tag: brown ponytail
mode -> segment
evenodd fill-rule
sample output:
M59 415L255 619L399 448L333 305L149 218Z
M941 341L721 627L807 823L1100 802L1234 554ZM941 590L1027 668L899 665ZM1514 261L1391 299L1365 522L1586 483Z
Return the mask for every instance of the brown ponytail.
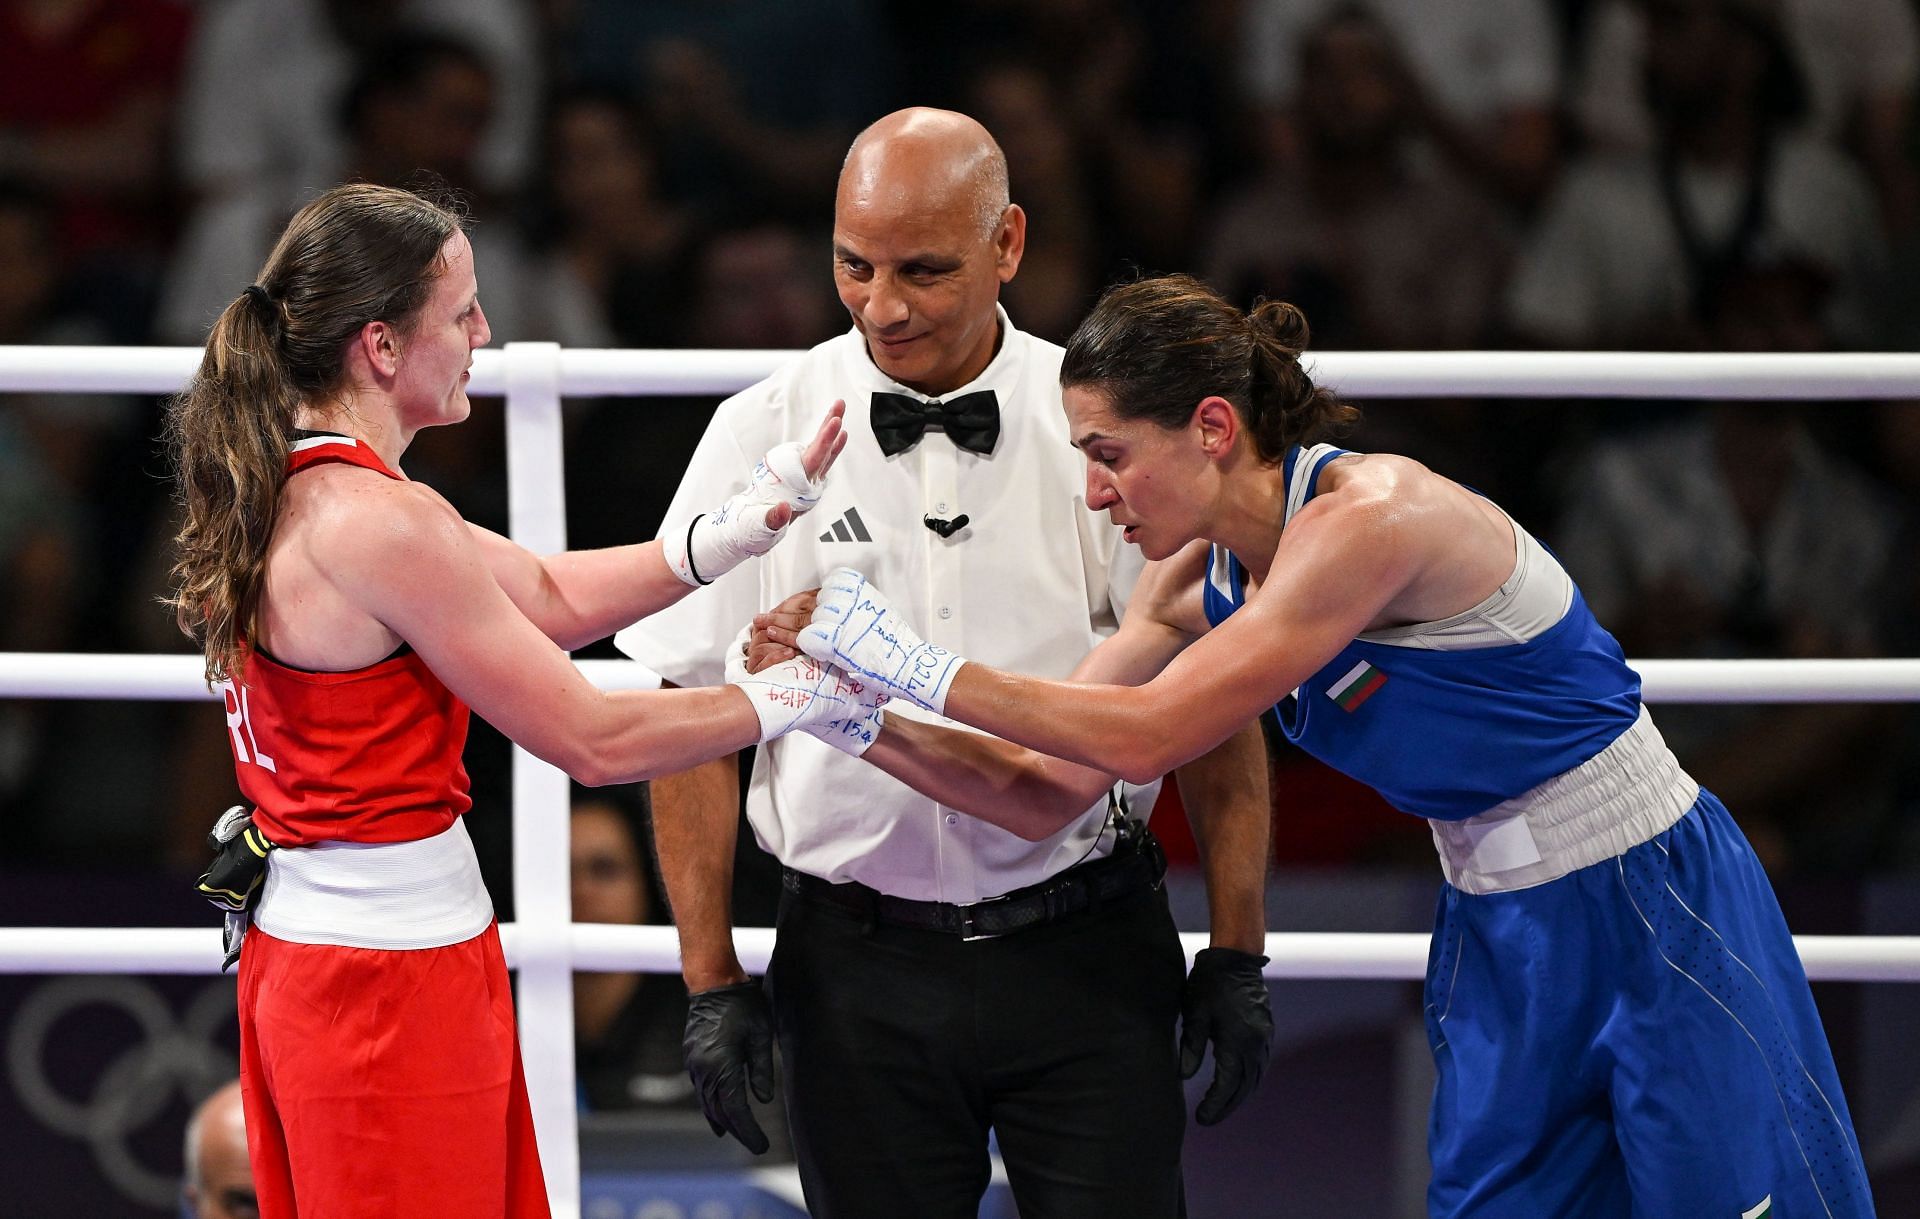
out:
M259 306L248 294L241 294L215 321L198 374L169 407L165 428L186 518L176 538L175 590L169 601L182 630L204 644L209 683L224 677L235 668L237 641L245 633L257 601L265 554L282 485L298 396L274 350L274 338Z
M1259 456L1269 464L1280 461L1291 446L1327 440L1357 420L1359 412L1313 382L1298 362L1310 338L1305 315L1288 302L1259 301L1250 316L1241 312L1200 281L1185 275L1169 275L1117 285L1106 292L1068 342L1060 376L1062 387L1093 387L1105 393L1121 418L1146 418L1170 430L1186 425L1199 401L1213 394L1231 401L1242 415Z
M292 219L254 285L239 293L215 321L195 377L168 406L164 435L173 459L184 521L178 533L173 594L167 599L183 632L203 645L209 683L237 673L259 601L267 547L275 522L297 410L304 403L321 403L344 387L346 346L367 322L382 320L410 332L440 270L442 247L464 224L453 207L401 190L355 183L327 191Z

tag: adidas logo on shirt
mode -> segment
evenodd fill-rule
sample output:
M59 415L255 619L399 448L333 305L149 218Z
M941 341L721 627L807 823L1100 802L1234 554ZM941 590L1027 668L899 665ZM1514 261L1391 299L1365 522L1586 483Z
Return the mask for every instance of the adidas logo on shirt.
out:
M873 541L856 508L849 508L841 517L835 520L830 528L819 535L819 541L824 543L837 541L844 542L869 542Z

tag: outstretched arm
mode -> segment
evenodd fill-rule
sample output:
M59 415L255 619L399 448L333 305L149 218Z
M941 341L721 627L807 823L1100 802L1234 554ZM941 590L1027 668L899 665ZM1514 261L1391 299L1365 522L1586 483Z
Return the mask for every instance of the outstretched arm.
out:
M1002 739L914 719L893 710L883 730L862 758L926 796L1035 842L1050 836L1086 812L1116 783L1115 771L1057 758ZM1129 684L1151 677L1186 641L1172 632L1149 624L1139 615L1131 615L1115 635L1098 645L1075 671L1075 679Z
M806 446L782 445L767 455L750 486L719 509L667 532L665 540L540 557L495 532L468 524L488 567L514 604L552 640L568 650L593 642L671 604L753 554L769 550L789 522L816 502L828 471L847 439L843 428L844 402L835 402Z
M1444 552L1439 541L1406 539L1406 525L1389 501L1321 496L1295 517L1265 580L1241 609L1172 659L1158 676L1140 686L1045 680L994 670L926 643L858 573L839 569L824 583L812 624L799 637L803 649L952 718L1037 750L1137 782L1148 781L1218 745L1332 659L1406 588L1420 563Z
M1034 748L1144 782L1213 749L1329 661L1366 626L1329 604L1314 608L1283 604L1276 589L1263 588L1246 606L1174 659L1156 678L1139 687L1050 682L967 663L955 675L943 709L948 716Z
M588 785L633 781L688 767L818 719L842 704L838 674L805 658L733 687L650 691L600 691L509 599L490 571L465 524L444 500L418 484L382 481L350 497L338 497L326 529L317 531L315 563L341 599L409 644L453 693L517 743Z

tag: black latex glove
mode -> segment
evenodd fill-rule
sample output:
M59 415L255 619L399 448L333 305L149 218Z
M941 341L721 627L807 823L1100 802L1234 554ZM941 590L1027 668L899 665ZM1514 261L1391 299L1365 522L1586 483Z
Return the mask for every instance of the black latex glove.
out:
M767 1152L770 1143L753 1115L747 1095L748 1086L762 1103L774 1098L773 1058L773 1029L770 1009L758 981L748 981L691 994L683 1039L684 1058L708 1121L716 1136L730 1133L755 1155Z
M1203 1127L1219 1123L1255 1091L1269 1057L1274 1026L1267 987L1260 971L1269 958L1228 948L1211 947L1198 952L1184 990L1182 1010L1181 1077L1189 1080L1199 1070L1208 1041L1213 1043L1215 1074L1194 1115Z

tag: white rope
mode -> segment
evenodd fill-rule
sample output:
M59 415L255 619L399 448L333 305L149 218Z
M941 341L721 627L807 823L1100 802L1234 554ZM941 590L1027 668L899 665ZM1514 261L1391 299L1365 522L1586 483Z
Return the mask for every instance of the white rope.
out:
M1882 702L1920 701L1920 659L1811 660L1633 660L1628 662L1643 678L1643 698L1652 703L1761 703Z
M1920 396L1920 354L1852 354L1443 351L1442 352L1312 352L1308 364L1315 377L1351 397L1517 396L1550 398L1885 399ZM570 397L729 393L755 382L800 353L791 351L631 350L562 349L559 356L559 391ZM200 348L0 346L0 392L171 393L181 388L202 359ZM509 346L476 352L470 392L491 397L507 391Z
M213 974L219 970L221 937L216 927L186 928L0 928L0 974ZM1418 980L1425 975L1429 939L1426 933L1270 933L1263 949L1272 960L1263 973L1273 979L1322 979ZM1802 936L1794 939L1811 980L1841 982L1902 982L1920 980L1920 936ZM679 973L678 939L672 926L576 924L570 929L573 967L584 971ZM772 928L738 928L733 935L741 962L749 972L764 973L775 940ZM520 967L526 946L519 926L503 924L502 938L509 966ZM1189 959L1209 943L1205 933L1184 933L1181 938Z
M1308 369L1315 379L1353 399L1451 396L1573 398L1665 398L1743 400L1812 399L1889 399L1920 395L1920 354L1772 354L1570 352L1331 352L1309 354Z
M1920 702L1920 659L1868 660L1645 660L1629 662L1643 676L1643 696L1652 703ZM184 701L213 698L205 686L200 657L126 654L0 653L0 698L132 699ZM588 679L601 689L655 688L660 680L650 670L628 661L585 660L576 662Z

